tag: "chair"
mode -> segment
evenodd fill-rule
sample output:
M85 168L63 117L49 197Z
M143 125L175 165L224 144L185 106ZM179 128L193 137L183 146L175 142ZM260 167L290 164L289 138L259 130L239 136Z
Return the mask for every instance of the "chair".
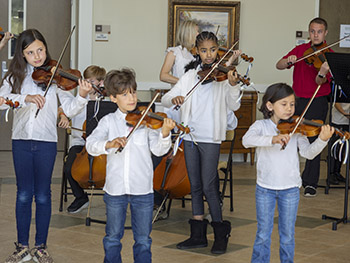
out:
M226 162L219 162L218 166L218 170L222 171L225 175L224 178L220 178L220 181L223 181L223 184L221 192L221 198L223 201L225 197L230 199L230 209L231 213L234 210L233 205L233 178L232 165L233 161L232 160L232 156L236 134L234 131L235 130L231 130L226 132L226 140L222 142L221 146L220 153L224 154L228 154L228 158ZM229 195L224 194L226 193L227 182L229 182L229 188L230 190Z

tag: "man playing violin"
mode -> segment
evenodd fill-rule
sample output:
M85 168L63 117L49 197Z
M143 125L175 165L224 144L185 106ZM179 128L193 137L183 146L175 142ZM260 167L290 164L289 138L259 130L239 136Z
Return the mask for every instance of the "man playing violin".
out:
M327 27L327 23L324 19L317 17L310 21L309 26L309 34L310 42L297 46L277 62L276 68L280 70L287 69L294 65L293 74L293 89L297 97L296 104L296 115L300 115L304 110L310 99L319 85L321 86L305 116L306 119L319 119L325 122L328 110L328 103L327 96L330 94L331 88L330 89L331 76L329 72L329 67L327 61L323 62L319 68L315 68L315 63L310 65L304 60L297 62L298 58L302 58L307 50L311 48L316 49L325 43L325 38L328 32ZM316 190L319 178L320 168L320 154L312 160L307 160L302 175L303 187L305 188L304 192L304 196L316 196ZM318 137L309 137L310 144ZM330 48L329 51L334 52ZM322 52L320 56L323 56Z

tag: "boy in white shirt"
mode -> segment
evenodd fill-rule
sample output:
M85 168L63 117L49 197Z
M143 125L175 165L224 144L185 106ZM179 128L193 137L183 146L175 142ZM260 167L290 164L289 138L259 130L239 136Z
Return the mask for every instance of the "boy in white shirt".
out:
M106 76L104 84L112 102L118 104L118 110L103 117L96 128L87 139L86 148L90 155L96 156L107 153L106 181L104 186L106 209L107 214L106 235L103 240L105 252L104 262L121 262L121 238L123 237L127 206L130 204L133 231L135 243L133 247L134 255L134 262L151 262L151 240L150 235L152 227L153 197L153 168L151 156L151 152L157 156L166 154L171 146L171 130L175 127L175 123L170 119L164 119L162 130L152 130L144 126L140 126L127 141L126 137L131 129L125 119L128 112L135 110L137 103L135 72L128 69L110 71ZM120 147L124 149L120 152L115 153Z

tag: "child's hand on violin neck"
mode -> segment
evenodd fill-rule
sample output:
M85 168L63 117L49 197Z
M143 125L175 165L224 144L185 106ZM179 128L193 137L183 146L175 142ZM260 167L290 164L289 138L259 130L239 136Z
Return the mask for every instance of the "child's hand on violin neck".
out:
M127 140L126 137L119 137L112 140L113 141L108 141L106 144L105 148L106 150L112 148L117 148L117 149L121 147L123 147L123 149L126 145Z
M331 125L323 125L321 128L321 133L320 131L319 137L321 140L326 141L331 138L335 130L334 127L329 126Z
M230 85L233 86L237 85L239 82L238 74L237 71L232 70L227 73L229 74L227 74Z
M92 85L88 81L81 79L78 80L79 86L79 95L84 98L86 98L86 96L90 93L92 89Z
M36 106L40 109L42 109L43 108L46 101L45 97L42 97L44 96L38 94L34 95L32 95L28 94L25 99L25 102L33 103L37 105Z
M184 101L184 97L182 96L178 96L176 97L175 97L171 100L172 104L177 105L182 105Z
M273 136L272 140L272 144L281 144L282 146L287 145L290 139L290 138L289 134L279 134L275 136Z
M174 120L168 118L164 118L163 121L162 132L163 138L168 137L171 131L171 130L175 128L175 121L172 121Z

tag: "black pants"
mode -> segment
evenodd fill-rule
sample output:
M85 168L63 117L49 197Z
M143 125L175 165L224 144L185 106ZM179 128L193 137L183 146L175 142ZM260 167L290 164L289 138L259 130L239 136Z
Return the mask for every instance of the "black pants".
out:
M312 160L306 160L305 166L304 170L302 174L302 181L303 187L310 186L317 188L320 172L320 161L321 155L319 154ZM318 97L314 99L305 115L305 119L316 119L321 120L325 122L328 111L328 103L327 96L321 96L323 97ZM295 115L301 115L310 99L308 98L297 98L296 103L296 108ZM310 143L314 142L318 136L313 137L308 137Z
M203 197L204 195L208 203L211 216L213 221L218 222L222 222L222 213L220 204L219 183L219 179L217 170L220 153L220 144L208 143L199 143L196 145L189 141L184 141L184 149L186 165L190 182L192 199L192 213L194 216L199 215L204 215L204 202Z
M80 198L83 197L84 193L84 191L80 186L73 178L71 172L71 170L72 166L77 154L81 152L83 150L84 146L72 146L69 151L68 154L66 161L64 165L64 172L70 184L73 194L76 198Z

